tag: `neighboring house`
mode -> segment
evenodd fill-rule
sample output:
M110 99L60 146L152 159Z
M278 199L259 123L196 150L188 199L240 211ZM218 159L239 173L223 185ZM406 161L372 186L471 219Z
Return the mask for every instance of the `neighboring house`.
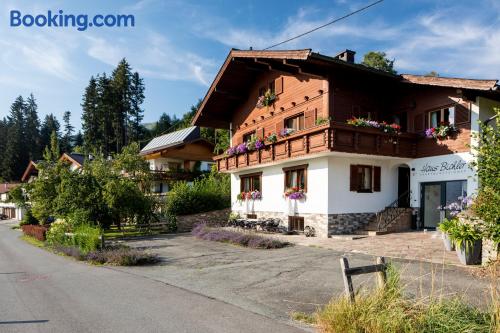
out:
M153 138L141 151L140 155L144 157L149 163L153 177L152 192L161 195L167 193L172 183L176 181L186 181L191 182L202 173L209 171L214 163L213 156L214 145L201 137L199 127L194 126Z
M468 166L473 159L469 145L474 143L471 134L479 131L479 120L484 121L493 115L493 106L500 106L500 91L496 80L483 80L405 75L394 75L354 63L354 52L347 50L332 58L306 50L252 51L231 50L205 97L193 121L193 125L230 129L232 147L260 138L271 137L262 149L248 151L244 148L214 157L219 172L231 173L232 210L250 218L277 217L290 229L303 230L305 226L313 226L319 236L357 232L362 229L389 230L400 222L408 226L412 211L418 215L419 227L434 228L445 213L437 209L476 191L478 186L475 174ZM456 126L458 133L451 131L441 139L426 138L424 133L432 134L430 128L440 129L441 122ZM261 199L237 200L240 192L260 191ZM354 117L377 121L356 126L346 123ZM399 124L401 133L396 135L395 126L386 128L382 121ZM295 200L283 194L298 191L290 197L305 197ZM271 143L274 134L278 139Z
M10 201L9 192L14 188L20 185L19 183L2 183L0 186L0 218L5 217L9 219L16 219L21 220L23 216L23 209Z
M82 169L85 159L85 155L78 153L63 153L59 160L69 163L71 171ZM38 171L37 166L41 161L30 161L21 179L22 182L30 182L34 180L38 175Z

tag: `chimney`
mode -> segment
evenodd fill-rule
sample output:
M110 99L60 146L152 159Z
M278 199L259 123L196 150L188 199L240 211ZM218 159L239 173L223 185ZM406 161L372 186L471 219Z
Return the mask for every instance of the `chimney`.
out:
M357 52L347 49L344 51L343 51L334 57L335 58L350 63L354 63L355 59L355 53Z

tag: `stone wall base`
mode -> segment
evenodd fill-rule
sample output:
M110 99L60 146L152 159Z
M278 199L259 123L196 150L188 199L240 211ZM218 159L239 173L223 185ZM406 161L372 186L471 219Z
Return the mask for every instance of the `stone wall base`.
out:
M482 242L482 265L486 265L499 259L499 244L495 244L492 240L487 239L483 239Z
M350 234L366 225L375 218L375 213L324 214L304 213L296 214L296 216L304 217L304 227L309 226L314 228L316 232L316 236L325 238L331 235L346 234ZM282 212L255 211L251 214L255 214L257 218L276 218L281 220L281 226L288 228L288 219L289 215ZM244 218L248 217L246 213L239 211L234 211Z
M195 224L202 223L206 223L210 225L221 225L227 223L230 212L230 209L222 209L224 210L219 210L201 213L196 214L186 215L177 216L177 232L189 232Z

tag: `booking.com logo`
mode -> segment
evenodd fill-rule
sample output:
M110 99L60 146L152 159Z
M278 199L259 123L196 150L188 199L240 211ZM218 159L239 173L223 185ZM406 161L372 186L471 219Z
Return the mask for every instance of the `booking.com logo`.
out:
M24 15L18 10L10 10L10 27L21 27L19 26L29 27L35 26L40 27L77 27L77 31L84 31L91 27L135 27L135 19L134 15L102 15L98 14L91 17L85 14L76 15L70 14L64 14L62 9L55 14L49 9L46 14L32 15L28 14Z

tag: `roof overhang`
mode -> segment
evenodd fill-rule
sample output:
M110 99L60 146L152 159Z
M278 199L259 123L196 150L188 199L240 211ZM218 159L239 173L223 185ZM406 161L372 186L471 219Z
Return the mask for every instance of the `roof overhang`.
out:
M228 128L232 117L232 113L237 106L248 97L247 92L258 74L272 70L294 74L301 74L328 79L329 70L333 68L347 70L366 75L373 75L398 81L399 76L357 64L344 61L334 57L327 56L312 52L311 49L266 51L260 50L240 50L232 49L229 53L208 90L192 122L193 125L216 128Z
M21 180L22 182L26 182L33 173L37 173L38 172L37 168L37 164L33 161L30 161L22 176Z

